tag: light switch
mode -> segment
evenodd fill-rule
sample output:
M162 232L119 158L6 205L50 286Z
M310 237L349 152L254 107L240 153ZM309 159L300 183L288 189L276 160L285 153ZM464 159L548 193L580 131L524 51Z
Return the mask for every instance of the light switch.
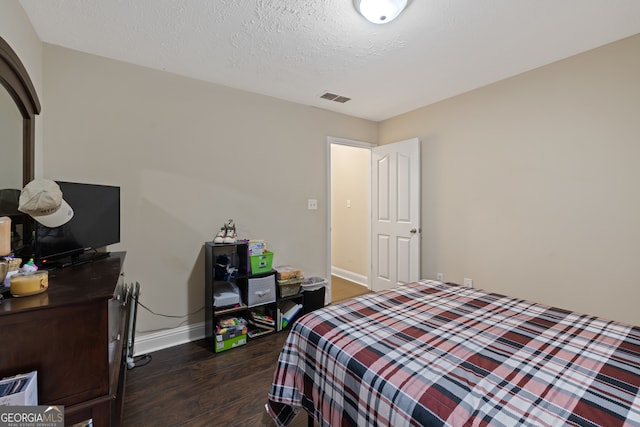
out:
M349 198L346 203L346 207L349 208L351 207L351 201Z
M308 199L308 210L317 210L318 206L317 205L317 199Z

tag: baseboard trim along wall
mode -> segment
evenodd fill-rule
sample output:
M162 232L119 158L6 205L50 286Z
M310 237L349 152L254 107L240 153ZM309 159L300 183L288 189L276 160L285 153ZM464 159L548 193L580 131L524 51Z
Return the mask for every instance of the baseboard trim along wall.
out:
M142 336L137 336L135 340L134 349L134 356L150 353L178 345L205 338L205 323L201 322L194 324L157 332Z
M205 323L201 322L195 324L183 326L175 328L152 333L142 336L136 336L134 346L134 356L150 353L178 345L205 338ZM331 270L331 274L356 283L368 288L368 277L332 266Z
M351 281L368 288L368 277L364 275L359 274L333 266L331 268L331 274L341 278L347 280Z

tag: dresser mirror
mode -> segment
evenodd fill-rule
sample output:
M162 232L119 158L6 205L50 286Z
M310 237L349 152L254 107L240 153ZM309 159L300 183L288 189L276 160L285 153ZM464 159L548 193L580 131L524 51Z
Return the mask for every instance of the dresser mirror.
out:
M32 239L33 221L30 217L17 211L17 198L22 187L34 178L35 115L40 113L41 107L33 84L24 66L15 52L4 39L0 36L0 216L8 216L12 221L12 247L17 256L27 256L31 254L30 247Z

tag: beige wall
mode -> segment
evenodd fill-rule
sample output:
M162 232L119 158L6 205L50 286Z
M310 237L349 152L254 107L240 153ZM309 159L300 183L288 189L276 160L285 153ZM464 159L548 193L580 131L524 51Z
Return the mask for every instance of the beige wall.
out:
M264 239L275 254L273 263L298 265L308 275L327 276L326 217L326 137L334 134L358 140L376 140L376 123L202 82L45 44L44 51L46 110L45 175L56 179L121 186L122 197L122 242L109 250L127 250L126 280L141 282L143 303L158 313L177 315L196 313L187 320L190 324L203 320L204 277L203 242L210 241L228 217L235 220L241 238ZM180 320L153 316L141 309L137 325L142 332L181 325ZM307 198L318 198L319 210L307 211Z
M379 141L387 143L416 136L422 141L423 211L422 272L424 277L433 277L440 271L447 280L461 283L464 277L472 278L476 287L525 298L640 325L640 277L638 270L640 255L640 61L640 39L638 35L451 99L384 121L380 127Z
M42 87L42 44L22 7L17 0L3 0L0 4L0 35L12 48L18 55L29 74L36 90L41 97Z
M369 274L369 234L370 230L369 215L370 202L369 204L370 149L336 144L331 144L331 256L332 266L346 273L351 273L367 278ZM346 201L350 203L349 208ZM353 276L349 274L348 278Z
M36 124L36 174L62 179L120 185L123 189L123 242L111 250L127 250L126 280L142 282L144 303L159 312L178 315L197 311L187 322L201 321L203 270L201 246L229 216L237 220L241 236L267 239L276 253L276 261L297 264L310 274L326 274L325 155L326 135L385 143L418 136L423 144L423 277L434 277L437 271L453 282L471 276L476 286L640 325L640 283L635 270L640 248L639 140L640 81L640 35L392 119L377 124L46 45L43 76L43 48L17 0L0 1L0 35L12 45L30 73L44 109ZM141 309L138 328L146 330L176 327L181 321L152 316ZM318 211L306 211L307 198L319 199Z

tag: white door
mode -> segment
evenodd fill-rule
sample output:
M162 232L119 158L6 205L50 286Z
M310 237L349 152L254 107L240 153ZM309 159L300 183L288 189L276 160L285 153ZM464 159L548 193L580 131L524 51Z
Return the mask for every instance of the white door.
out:
M420 209L421 203L420 180L420 144L417 138L404 141L375 147L372 152L372 261L371 284L374 291L391 288L404 283L420 280Z

